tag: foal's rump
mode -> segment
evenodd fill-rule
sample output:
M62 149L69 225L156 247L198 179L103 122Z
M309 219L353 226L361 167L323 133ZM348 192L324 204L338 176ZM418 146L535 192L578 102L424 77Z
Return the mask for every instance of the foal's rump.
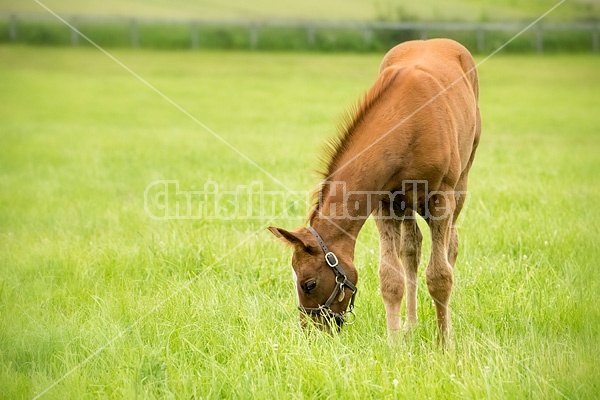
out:
M380 73L388 67L405 67L412 66L429 73L437 78L442 86L448 86L458 79L464 78L470 87L477 100L478 97L478 80L474 61L470 53L464 46L457 42L449 39L431 39L425 41L419 40L404 42L391 49L384 57L380 66Z

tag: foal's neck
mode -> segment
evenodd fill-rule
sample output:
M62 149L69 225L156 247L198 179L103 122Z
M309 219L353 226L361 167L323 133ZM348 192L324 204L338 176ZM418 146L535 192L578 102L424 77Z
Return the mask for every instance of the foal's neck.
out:
M356 239L361 228L365 221L358 221L340 220L317 216L311 221L311 225L320 235L333 252L337 254L343 254L348 256L352 261L354 258L354 254Z
M329 244L338 245L353 258L356 239L360 230L373 211L378 208L386 188L386 184L390 179L391 169L385 162L381 163L381 155L377 153L377 148L372 146L372 138L366 134L371 131L372 120L356 125L355 130L365 130L365 132L356 132L352 137L343 147L339 148L333 162L329 164L325 185L320 191L317 207L310 219L310 223L324 239Z
M351 185L343 185L339 187L322 192L323 196L319 202L318 208L314 213L309 224L322 236L326 243L338 252L349 256L353 261L356 239L362 227L371 213L378 199L373 196L367 189L359 192Z

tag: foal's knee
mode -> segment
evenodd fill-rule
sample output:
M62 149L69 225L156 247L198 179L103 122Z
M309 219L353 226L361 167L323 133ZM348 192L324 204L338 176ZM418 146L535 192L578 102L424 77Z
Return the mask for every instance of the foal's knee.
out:
M411 220L409 221L403 221L401 231L401 239L400 254L407 255L414 255L420 252L423 236L415 220Z
M385 301L394 302L402 301L405 285L405 280L403 272L399 269L389 266L382 266L379 271L380 277L380 287L382 296Z
M441 305L447 305L449 300L453 284L453 276L452 269L449 264L433 267L429 267L426 272L426 278L428 290L435 302Z
M419 230L410 237L407 238L405 234L401 240L401 246L399 252L400 257L405 258L412 258L419 257L421 249L422 241L422 234Z

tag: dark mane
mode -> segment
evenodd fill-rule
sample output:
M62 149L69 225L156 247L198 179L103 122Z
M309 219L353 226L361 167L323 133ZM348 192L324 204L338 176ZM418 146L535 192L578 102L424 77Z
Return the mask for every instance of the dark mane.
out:
M369 89L357 103L346 112L338 128L338 133L325 144L324 154L319 158L324 168L320 172L322 183L313 194L313 203L308 218L309 225L320 209L321 204L320 200L327 195L328 186L323 183L331 178L331 175L335 173L337 169L337 165L346 151L350 148L350 144L356 133L358 127L361 123L365 122L370 111L378 104L381 99L383 94L389 89L401 69L392 68L382 73L373 87Z

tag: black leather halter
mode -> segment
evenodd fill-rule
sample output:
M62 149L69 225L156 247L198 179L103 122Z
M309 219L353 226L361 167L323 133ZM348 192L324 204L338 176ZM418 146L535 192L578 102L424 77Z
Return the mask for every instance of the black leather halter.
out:
M354 302L357 288L353 283L349 281L344 270L339 264L337 256L327 248L326 244L317 232L310 225L308 229L315 237L324 253L326 262L332 269L335 275L335 286L333 292L324 304L314 308L307 308L300 305L298 309L303 312L310 315L320 315L334 321L339 325L346 321L346 314L353 314ZM352 291L352 293L348 309L349 310L338 313L331 310L330 306L339 295L344 292L345 286Z

